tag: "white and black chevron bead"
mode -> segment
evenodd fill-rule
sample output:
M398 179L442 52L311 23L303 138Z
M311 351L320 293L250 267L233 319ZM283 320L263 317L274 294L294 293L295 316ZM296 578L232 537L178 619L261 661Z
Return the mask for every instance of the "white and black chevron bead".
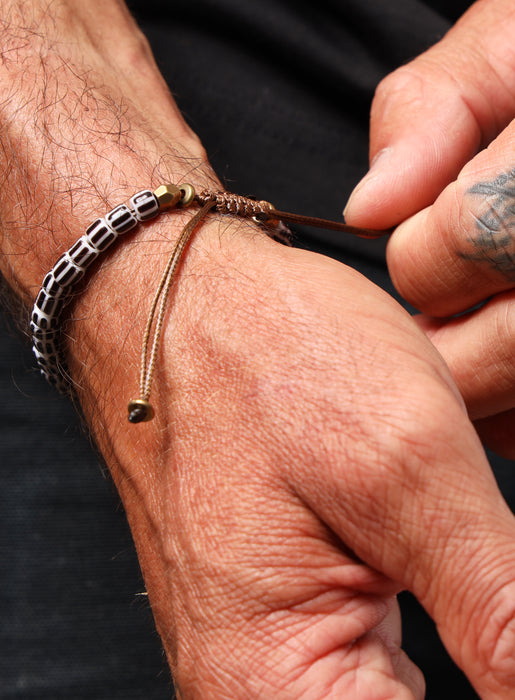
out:
M52 269L45 277L42 284L42 290L46 291L47 294L55 299L60 299L64 296L66 296L69 290L59 284L56 280Z
M31 319L30 324L30 330L33 341L38 340L56 340L59 334L57 327L53 327L44 329L36 323ZM56 317L56 321L58 320Z
M40 368L46 371L49 366L53 361L50 357L40 352L34 345L32 349L34 355Z
M133 212L129 208L126 204L121 204L108 213L105 218L108 225L118 234L123 234L134 228L137 224L138 220Z
M49 295L47 291L42 287L36 299L35 306L38 309L47 316L53 317L55 315L61 299Z
M69 287L77 283L84 276L84 268L78 266L70 257L68 251L59 258L52 271L56 282L62 287Z
M64 378L57 370L53 371L50 367L44 368L40 367L40 371L43 376L50 384L60 392L64 394L70 394L70 387L68 383Z
M35 339L33 345L40 354L42 356L46 357L56 355L58 351L57 345L54 339Z
M151 190L142 190L130 199L129 206L122 204L116 207L105 216L94 221L72 247L59 258L52 269L45 277L33 308L30 323L33 345L33 352L41 372L50 383L63 393L71 393L67 378L68 373L60 350L58 328L61 314L66 303L70 299L73 287L82 277L87 269L101 253L107 249L118 237L136 227L138 222L150 219L158 215L160 211L159 199Z
M118 235L108 224L104 218L99 218L88 227L85 236L87 240L92 246L95 249L99 252L101 252L105 250L117 239Z
M91 244L86 235L82 235L78 240L69 250L68 254L71 260L78 266L85 269L99 256L99 250Z
M130 200L130 206L133 210L136 217L139 221L146 221L158 215L160 210L158 201L154 193L149 190L143 190L133 196Z
M58 324L58 319L56 316L47 314L39 309L37 306L34 306L31 318L32 322L36 327L42 331L52 330L56 328Z
M47 331L44 330L32 320L32 316L29 326L32 339L34 345L35 340L41 339L46 335Z

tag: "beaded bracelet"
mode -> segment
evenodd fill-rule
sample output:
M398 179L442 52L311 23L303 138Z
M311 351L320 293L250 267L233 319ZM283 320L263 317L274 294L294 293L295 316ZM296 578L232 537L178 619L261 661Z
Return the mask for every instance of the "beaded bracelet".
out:
M73 290L82 279L86 271L99 256L111 247L116 240L142 223L151 220L163 211L176 207L187 207L194 203L202 207L185 226L172 252L153 300L143 342L140 378L140 398L129 401L129 420L134 423L151 420L154 412L149 402L152 379L164 316L166 301L173 277L190 237L212 208L221 213L251 218L279 236L284 228L283 221L347 232L370 238L374 238L389 232L357 228L338 222L280 211L268 202L255 200L230 193L206 191L197 194L191 184L180 185L164 184L153 191L144 190L135 194L127 204L120 204L103 217L93 222L86 231L57 261L52 269L45 277L33 307L30 324L35 358L43 376L62 393L73 395L59 332L59 327L66 305L71 301Z
M162 211L177 205L186 206L193 202L194 190L190 185L183 185L182 189L168 185L162 185L154 191L144 190L134 195L129 201L129 205L120 204L103 217L93 222L71 248L59 258L52 269L45 277L33 308L30 323L33 345L33 353L43 376L62 393L71 394L71 385L59 338L59 326L64 309L71 299L73 290L95 260L110 247L120 236L132 230L141 222L147 221L155 217Z

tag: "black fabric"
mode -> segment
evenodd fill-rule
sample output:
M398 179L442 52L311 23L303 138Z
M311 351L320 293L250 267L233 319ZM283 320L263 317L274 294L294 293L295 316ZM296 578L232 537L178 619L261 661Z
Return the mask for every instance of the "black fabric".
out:
M188 121L202 138L214 166L231 190L271 200L280 208L327 217L339 217L347 196L367 167L368 111L374 88L382 76L437 41L468 4L462 1L378 0L190 0L186 3L152 0L132 1L131 6L150 38L160 64ZM2 488L0 492L0 540L2 549L0 699L87 700L129 699L164 700L172 695L171 683L145 598L138 595L143 587L125 518L115 495L68 404L53 393L34 372L30 351L5 329L0 337L2 456ZM443 651L432 624L410 596L402 596L407 651L426 673L429 700L470 700L476 696ZM393 293L384 262L384 242L363 241L332 233L298 230L297 244L316 249L350 264ZM511 463L494 458L494 469L509 502L515 504L515 483Z
M144 590L126 520L110 480L106 478L71 406L34 373L31 349L21 346L2 318L0 352L2 455L0 502L0 698L12 700L161 700L171 696L171 682L146 597L140 595Z

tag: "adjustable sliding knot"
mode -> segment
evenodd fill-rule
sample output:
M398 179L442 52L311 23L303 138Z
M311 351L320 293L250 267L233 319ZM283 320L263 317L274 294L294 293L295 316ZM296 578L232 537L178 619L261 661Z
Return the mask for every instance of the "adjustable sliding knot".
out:
M210 201L214 201L214 207L216 211L222 214L231 214L247 218L255 218L259 220L266 220L270 215L274 208L268 201L259 201L246 197L226 192L217 192L203 191L197 195L197 201L202 204Z

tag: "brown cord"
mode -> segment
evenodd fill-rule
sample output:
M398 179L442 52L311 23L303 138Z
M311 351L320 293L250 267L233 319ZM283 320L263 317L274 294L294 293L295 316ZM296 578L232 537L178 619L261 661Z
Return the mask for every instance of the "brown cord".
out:
M289 223L294 223L311 227L328 229L357 235L368 238L377 238L390 233L394 230L393 229L385 230L375 230L356 227L340 222L313 217L295 214L278 210L273 207L270 211L270 217Z
M150 420L153 416L153 410L149 402L153 375L155 367L157 352L166 310L166 303L174 276L181 259L182 254L195 230L215 205L215 201L211 199L206 202L184 227L174 249L171 254L153 299L143 339L140 374L140 399L129 402L129 421L135 423ZM152 342L149 348L155 317L156 319Z
M273 207L269 202L253 200L253 199L227 192L216 192L204 191L196 195L197 201L202 204L214 199L216 211L223 214L231 214L240 216L246 218L250 218L264 216L269 216Z
M259 201L246 197L227 192L216 192L204 191L196 195L196 200L201 204L214 198L216 210L220 213L236 215L247 218L254 218L265 224L268 220L278 220L289 223L294 223L311 227L328 229L352 234L368 238L377 238L392 232L392 230L375 230L356 227L340 222L316 217L306 216L278 210L269 202L263 200Z

